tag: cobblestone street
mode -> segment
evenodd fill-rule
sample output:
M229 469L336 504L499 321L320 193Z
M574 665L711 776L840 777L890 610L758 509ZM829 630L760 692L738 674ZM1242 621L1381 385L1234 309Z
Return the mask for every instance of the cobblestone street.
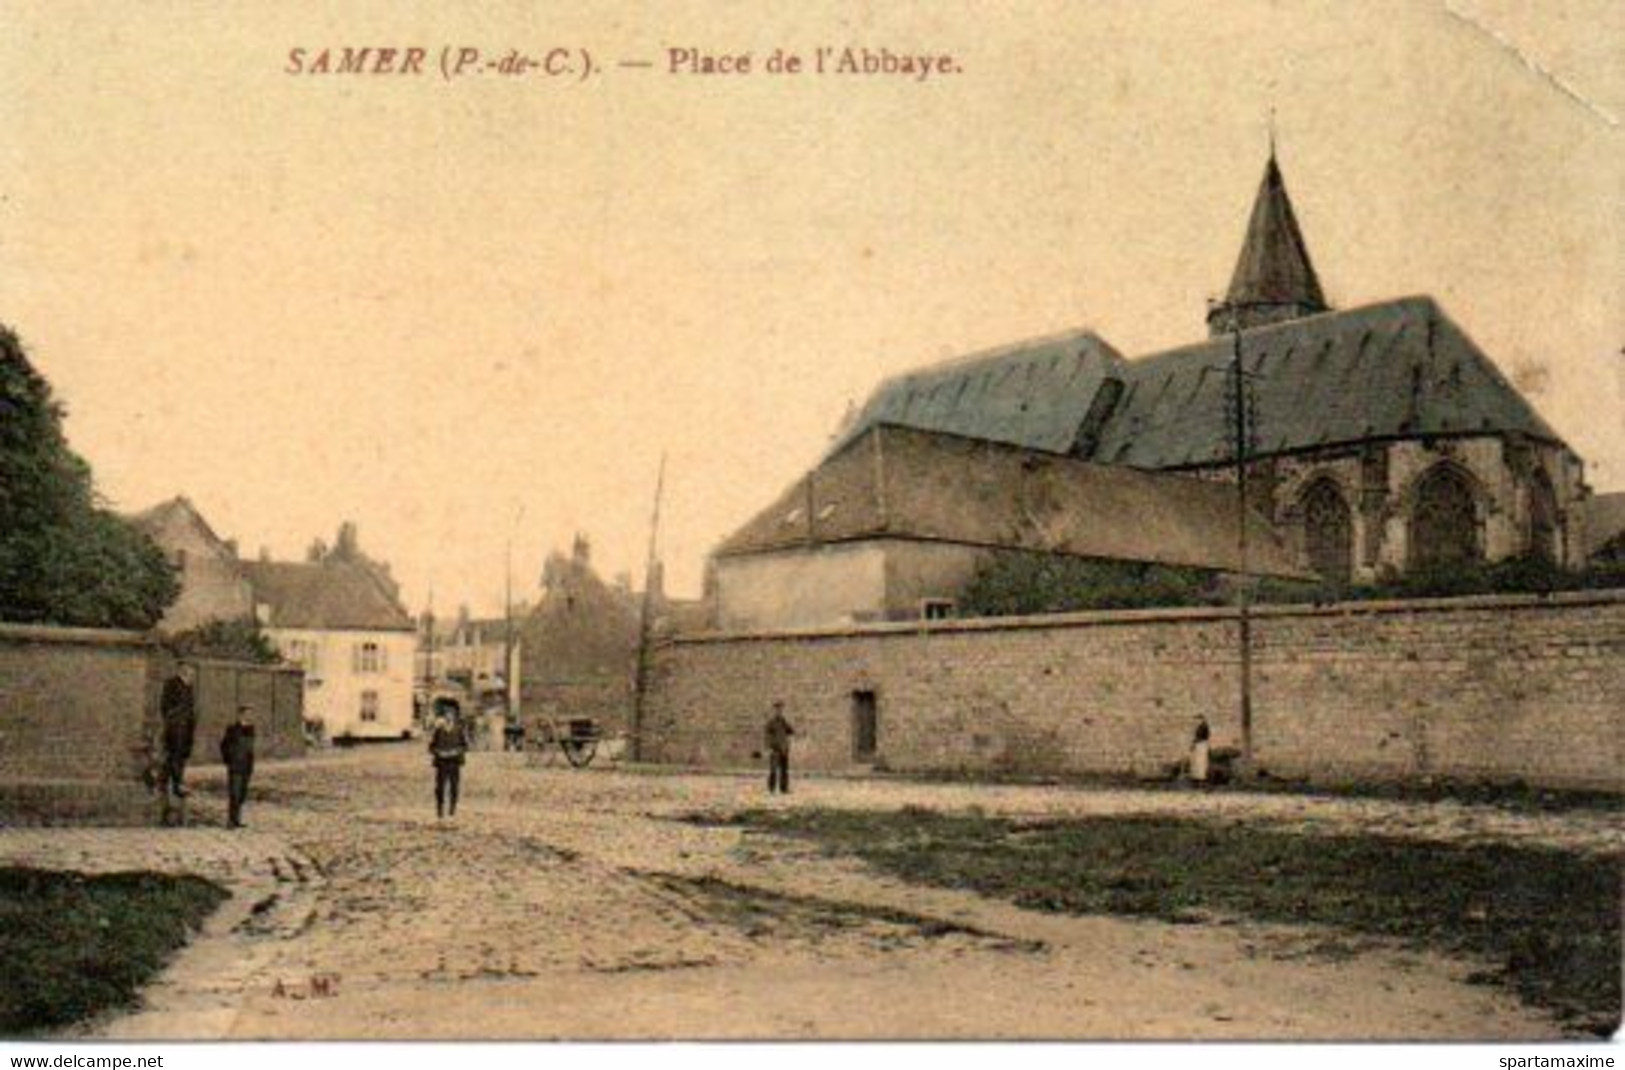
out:
M953 785L830 779L803 780L789 801L768 798L755 778L530 767L519 755L475 753L464 775L464 801L455 820L436 821L427 758L417 745L353 751L263 767L256 775L244 833L222 830L219 774L200 775L189 830L0 830L0 861L85 871L149 868L200 873L229 885L234 897L150 991L143 1011L95 1025L97 1034L119 1037L423 1038L792 1037L1468 1037L1553 1035L1554 1025L1498 988L1464 984L1475 964L1362 941L1349 954L1317 954L1324 933L1248 924L1189 925L1034 913L962 892L910 887L794 842L691 818L753 806L981 808L990 813L1049 815L1160 812L1277 823L1312 832L1361 829L1419 838L1536 841L1584 851L1614 848L1618 833L1608 814L1521 814L1477 806L1259 795Z

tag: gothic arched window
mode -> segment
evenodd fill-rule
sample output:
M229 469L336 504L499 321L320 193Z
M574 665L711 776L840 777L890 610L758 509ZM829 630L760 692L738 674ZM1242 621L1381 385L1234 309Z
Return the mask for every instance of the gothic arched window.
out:
M1323 477L1311 484L1300 499L1300 511L1303 518L1306 554L1310 568L1325 581L1342 584L1350 579L1353 559L1353 531L1351 511L1334 481Z
M1537 470L1531 481L1529 491L1529 526L1530 534L1529 551L1530 555L1554 564L1558 562L1558 529L1556 495L1551 483L1545 472Z
M1413 566L1448 565L1475 562L1481 559L1481 550L1473 489L1464 474L1449 465L1439 465L1427 473L1418 484L1414 497L1410 527L1410 559Z

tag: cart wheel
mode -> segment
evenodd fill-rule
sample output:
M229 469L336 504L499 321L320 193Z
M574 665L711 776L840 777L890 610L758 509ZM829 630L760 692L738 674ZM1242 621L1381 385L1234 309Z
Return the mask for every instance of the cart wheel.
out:
M584 741L567 739L561 741L560 746L571 766L577 768L584 768L590 764L596 754L597 740L588 740Z

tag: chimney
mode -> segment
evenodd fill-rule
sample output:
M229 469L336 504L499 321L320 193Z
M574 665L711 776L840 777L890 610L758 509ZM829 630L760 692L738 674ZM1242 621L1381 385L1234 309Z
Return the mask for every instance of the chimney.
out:
M350 521L344 521L339 527L336 538L336 544L334 548L334 556L344 560L353 560L359 553L357 525Z

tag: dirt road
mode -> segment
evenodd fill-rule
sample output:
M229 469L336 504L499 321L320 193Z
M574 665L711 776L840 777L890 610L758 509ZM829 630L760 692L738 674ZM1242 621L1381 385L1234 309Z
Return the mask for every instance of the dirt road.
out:
M1285 824L1308 831L1366 829L1422 838L1536 840L1580 850L1611 848L1618 832L1606 814L1517 815L1482 807L1249 795L803 780L788 801L768 799L755 779L528 767L518 755L473 754L456 820L436 821L427 759L415 745L334 754L260 770L244 834L205 829L164 831L153 855L151 831L0 832L0 858L46 864L76 855L80 867L129 868L144 858L166 868L201 869L234 885L235 903L151 990L148 1009L97 1026L103 1036L277 1038L861 1038L894 1037L1191 1038L1475 1038L1556 1036L1556 1026L1500 989L1463 983L1478 966L1312 930L1235 923L1181 924L1037 914L961 892L910 887L787 840L686 818L758 805L968 808L1026 815L1166 812ZM220 788L205 776L193 810L207 818L218 807Z

